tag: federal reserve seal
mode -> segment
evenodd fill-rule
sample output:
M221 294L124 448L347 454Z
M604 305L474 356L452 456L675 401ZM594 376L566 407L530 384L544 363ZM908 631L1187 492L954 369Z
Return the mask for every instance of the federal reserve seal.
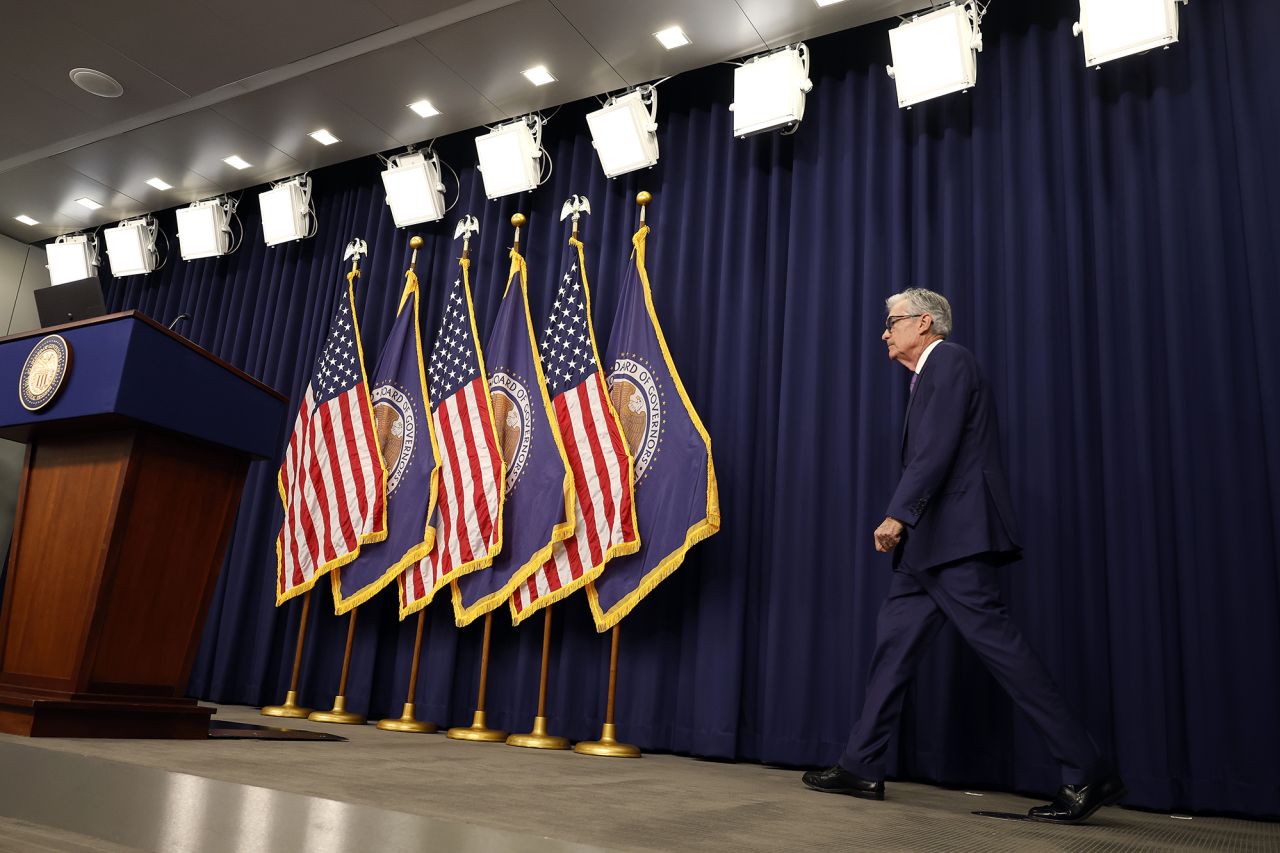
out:
M378 444L388 473L387 489L390 494L396 490L412 459L416 443L417 429L414 407L410 398L401 388L389 383L377 387L372 391L373 411Z
M501 451L506 468L505 493L511 493L519 480L529 456L533 427L531 397L527 385L514 375L498 369L489 376L490 391L496 429Z
M635 482L639 483L652 462L661 445L663 408L662 393L652 371L643 363L635 358L625 355L617 359L608 378L611 401L619 417L624 435L633 456Z
M40 340L27 357L19 377L19 395L21 404L30 411L38 411L48 405L57 395L70 368L72 352L68 344L60 335L50 335Z

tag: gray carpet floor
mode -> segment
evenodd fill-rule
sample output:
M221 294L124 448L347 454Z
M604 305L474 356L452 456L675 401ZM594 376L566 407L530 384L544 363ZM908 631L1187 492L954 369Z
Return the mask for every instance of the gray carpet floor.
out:
M749 764L726 764L658 754L631 761L448 740L445 736L384 733L371 726L337 726L299 721L267 721L255 709L223 706L217 719L335 732L349 738L348 742L192 741L134 741L2 738L6 742L133 766L150 768L430 819L451 825L505 831L484 843L491 849L521 849L520 837L600 848L645 851L1040 851L1280 851L1280 824L1216 818L1183 818L1116 808L1101 810L1087 826L1065 827L973 817L973 810L1023 812L1036 802L1004 793L956 791L921 785L891 784L887 802L873 803L807 791L796 772ZM92 847L92 839L71 834L59 848L52 818L40 826L22 822L27 816L11 813L1 827L0 850L123 850L118 846Z

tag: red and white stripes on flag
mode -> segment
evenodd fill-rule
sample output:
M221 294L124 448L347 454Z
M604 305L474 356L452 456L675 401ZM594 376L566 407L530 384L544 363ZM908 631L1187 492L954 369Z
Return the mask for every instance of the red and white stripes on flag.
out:
M575 238L570 240L571 253L540 348L561 437L573 476L577 496L573 537L554 544L551 557L513 593L510 603L513 621L517 624L537 610L565 597L599 576L610 557L636 552L640 544L635 518L632 461L598 363L590 315L590 299L583 267L582 244Z
M461 273L449 292L428 368L431 399L440 401L431 413L440 451L440 491L431 522L436 531L434 549L401 576L401 619L425 607L439 589L463 574L489 566L502 545L502 512L505 471L496 433L482 353L474 321L469 284L469 259L463 259Z
M348 274L347 291L335 310L324 348L320 353L302 401L277 482L285 514L277 540L277 605L311 588L328 570L355 560L363 543L380 541L386 537L386 472L378 447L353 298L354 273Z

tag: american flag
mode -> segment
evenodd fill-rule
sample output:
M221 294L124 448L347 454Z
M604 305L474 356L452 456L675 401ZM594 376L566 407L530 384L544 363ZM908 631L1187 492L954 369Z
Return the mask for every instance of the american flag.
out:
M564 597L599 575L610 557L635 552L639 547L633 499L632 463L599 366L590 316L589 292L584 274L582 243L571 238L565 268L541 343L542 362L566 455L570 463L577 495L574 536L554 545L551 557L524 583L515 590L511 600L513 622L518 623L538 609Z
M485 374L483 356L475 329L468 277L469 261L463 259L461 273L449 291L428 368L431 400L438 401L432 413L441 459L441 483L437 505L430 521L436 532L434 549L401 577L401 618L427 605L437 591L455 577L488 566L501 544L504 466L498 444Z
M278 576L277 605L311 588L321 575L356 558L363 543L380 541L386 537L386 473L376 442L372 409L361 350L353 293L354 272L348 274L346 290L334 312L327 337L310 377L278 478L278 487L286 515L277 538Z

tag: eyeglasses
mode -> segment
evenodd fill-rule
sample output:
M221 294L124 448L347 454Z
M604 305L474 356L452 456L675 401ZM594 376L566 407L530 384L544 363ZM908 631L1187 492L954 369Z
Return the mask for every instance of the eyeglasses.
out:
M902 319L915 318L925 315L917 313L919 314L897 315L891 315L886 318L884 326L886 332L891 332L895 324Z

